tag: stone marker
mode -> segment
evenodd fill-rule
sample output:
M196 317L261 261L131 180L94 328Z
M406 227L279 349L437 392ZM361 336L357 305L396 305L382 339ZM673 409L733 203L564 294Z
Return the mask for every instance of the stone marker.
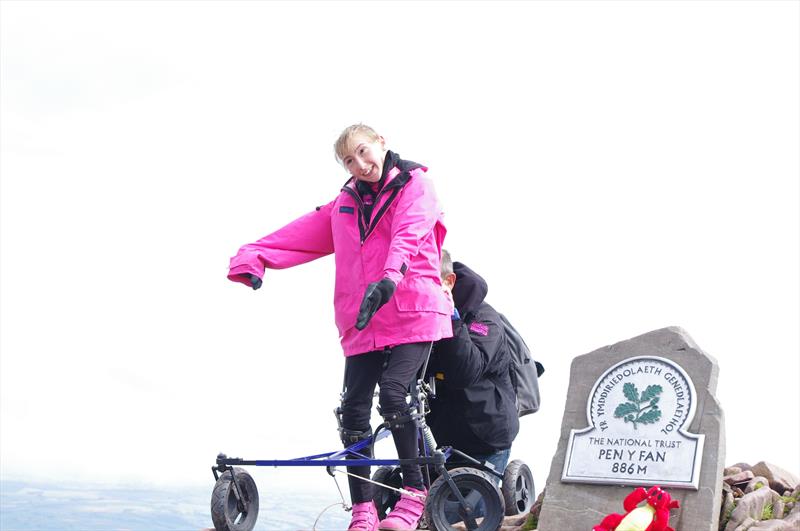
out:
M693 488L697 491L704 436L685 432L693 418L696 405L693 383L680 367L667 359L653 356L641 356L627 359L609 368L596 383L590 394L587 415L589 428L571 431L561 480L598 484L610 484Z
M719 369L715 361L701 350L682 328L670 327L602 348L573 360L559 444L551 465L537 531L589 530L611 512L624 514L623 499L637 486L661 486L680 502L681 508L674 512L669 524L678 531L718 531L722 476L724 465L724 427L722 411L714 396Z

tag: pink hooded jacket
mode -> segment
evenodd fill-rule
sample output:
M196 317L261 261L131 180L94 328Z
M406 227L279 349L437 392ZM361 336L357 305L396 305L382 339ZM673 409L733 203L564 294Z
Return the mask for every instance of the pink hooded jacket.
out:
M247 273L262 278L265 268L276 269L288 268L334 253L336 270L334 297L335 318L345 356L355 355L399 344L436 340L452 336L451 316L453 303L442 292L440 276L440 256L446 229L442 221L442 212L431 181L426 175L427 168L399 160L397 165L387 173L384 185L375 200L370 219L366 219L363 203L352 178L345 185L337 198L257 241L243 246L230 261L228 279L249 285ZM361 302L368 284L388 277L398 285L394 295L374 316L365 329L359 332L354 327Z

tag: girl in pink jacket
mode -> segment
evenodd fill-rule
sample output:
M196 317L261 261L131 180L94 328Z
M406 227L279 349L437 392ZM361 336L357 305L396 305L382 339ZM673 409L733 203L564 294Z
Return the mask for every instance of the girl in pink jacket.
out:
M335 199L252 244L244 245L231 260L228 278L259 289L265 268L278 269L294 266L334 253L336 269L334 300L335 318L345 356L345 367L340 434L345 446L371 436L370 415L375 385L380 385L379 401L381 414L390 426L400 460L417 457L416 424L408 417L407 391L426 358L431 342L451 336L452 302L444 295L439 274L441 250L446 231L438 201L425 166L405 160L385 148L385 140L367 125L357 124L344 130L335 144L336 157L351 175ZM412 494L403 494L390 515L380 522L372 498L372 484L352 476L348 476L353 510L350 530L414 530L423 511L425 492L419 465L402 465L403 487ZM350 473L367 478L371 470L367 467L347 467Z

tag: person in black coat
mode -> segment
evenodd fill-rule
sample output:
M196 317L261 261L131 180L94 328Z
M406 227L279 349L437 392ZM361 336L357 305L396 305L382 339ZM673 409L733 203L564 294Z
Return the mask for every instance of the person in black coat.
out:
M430 400L430 410L427 421L439 446L452 446L502 473L508 462L511 445L519 430L519 423L510 372L512 360L508 351L503 325L497 312L484 301L488 288L486 281L464 264L452 261L448 252L443 250L441 263L443 288L451 294L455 305L452 323L453 337L435 342L428 366L428 376L436 379L436 396Z

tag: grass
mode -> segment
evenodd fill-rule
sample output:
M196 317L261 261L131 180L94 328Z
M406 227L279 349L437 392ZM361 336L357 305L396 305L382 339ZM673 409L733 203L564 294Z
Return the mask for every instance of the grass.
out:
M761 520L768 520L773 519L774 515L773 514L773 509L774 507L772 503L767 503L769 504L766 504L762 512L761 516Z
M720 529L723 529L727 524L730 519L732 514L736 507L736 504L734 500L734 503L727 509L725 513L722 517L720 525Z
M522 527L520 531L533 531L537 529L538 523L538 519L537 515L530 515Z
M791 503L796 503L800 502L800 494L798 497L788 496L781 496L780 498L784 503L784 512L783 517L787 517L792 507L788 505Z

